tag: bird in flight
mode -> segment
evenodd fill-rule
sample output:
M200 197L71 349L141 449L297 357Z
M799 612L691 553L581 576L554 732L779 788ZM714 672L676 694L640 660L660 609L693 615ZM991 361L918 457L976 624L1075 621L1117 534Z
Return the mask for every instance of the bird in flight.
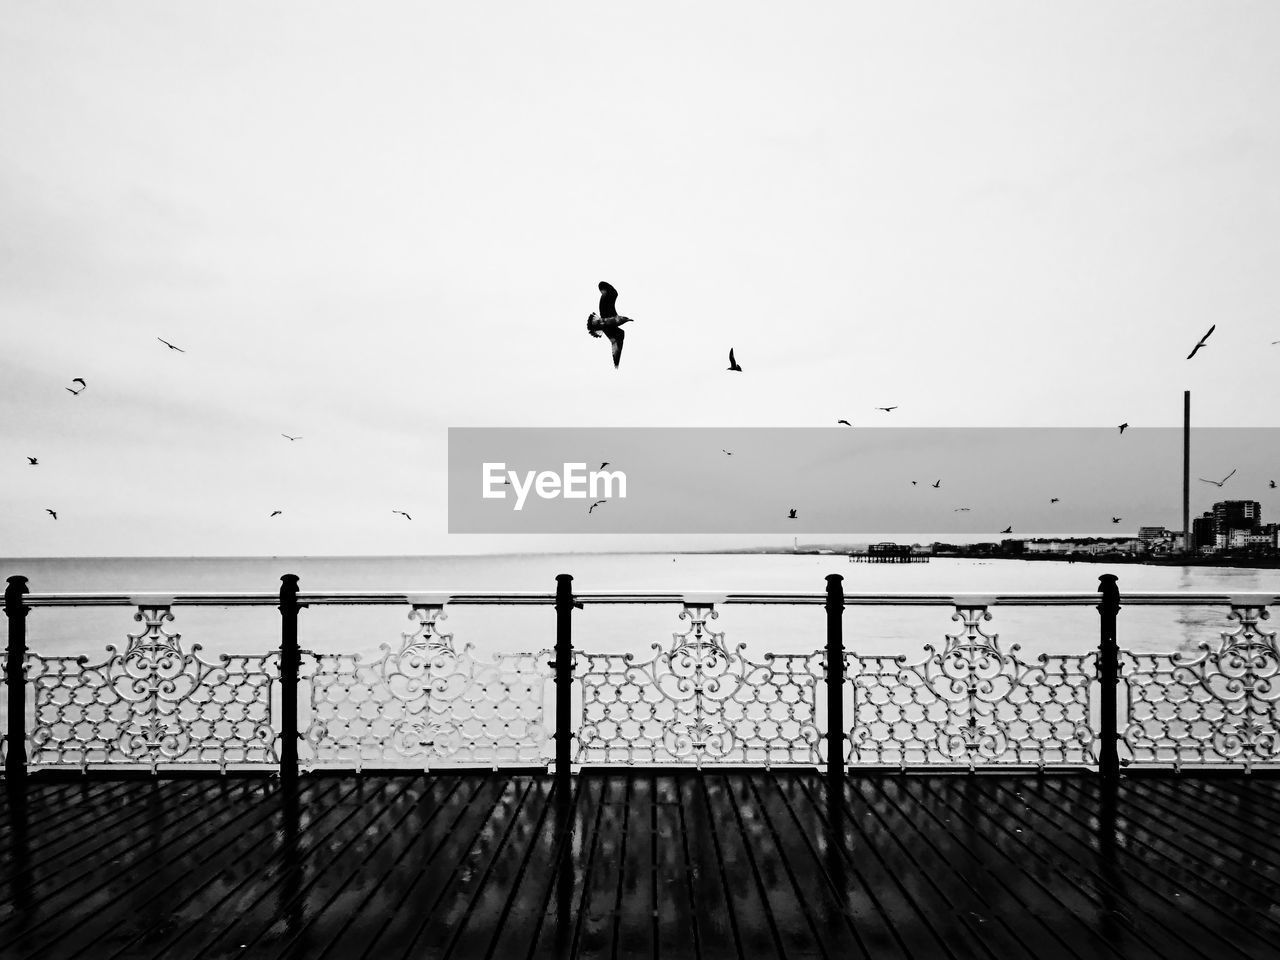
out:
M398 514L404 517L408 520L412 519L410 515L403 511L393 510L393 514Z
M299 436L293 436L281 433L281 435L287 439L291 441L296 441L303 438Z
M1119 425L1119 431L1121 435L1122 435L1126 428L1130 425L1126 422Z
M38 465L38 459L33 457L27 457L28 461L29 461L29 465ZM1273 485L1274 487L1274 482Z
M79 390L75 390L69 387L65 388L74 395L77 395L87 387L85 380L77 377L78 378L73 378L72 382L78 383L81 385Z
M597 469L601 470L610 465L610 462L606 461L601 463L600 467Z
M170 349L179 352L185 352L185 350L163 339L164 338L157 337L158 340L164 344Z
M589 515L597 507L607 502L607 500L598 500L592 504L589 508Z
M911 485L915 486L917 485L917 481L913 480L909 482L911 483Z
M1220 488L1224 485L1226 481L1230 479L1236 471L1234 468L1229 474L1220 481L1205 479L1207 478L1198 478L1201 480L1215 485Z
M1059 502L1059 498L1055 497L1051 498L1049 502L1052 504L1057 503Z
M1214 323L1195 346L1191 352L1187 357L1188 360L1194 357L1200 348L1204 346L1209 337L1217 327Z
M733 348L731 348L729 352L729 364L728 371L737 372L743 372L743 368L736 362Z
M961 508L955 508L954 512L970 512L971 508L963 507Z
M931 486L936 489L940 488L941 482L940 478L932 485Z
M797 511L795 508L791 508L788 515L788 519L797 519Z
M850 422L844 419L839 419L836 423L841 424L848 426L853 426Z
M1269 483L1270 489L1276 489L1277 485L1276 481L1274 480L1270 480Z
M276 510L269 515L269 519L282 514L282 511Z
M46 511L54 520L58 520L58 515L54 510L50 509L46 509Z
M616 309L617 291L609 283L602 281L598 285L601 295L599 305L599 313L592 313L589 317L587 323L588 332L594 337L606 336L611 342L614 367L618 368L624 340L624 332L621 328L626 322L633 322L631 318L618 315Z
M896 404L895 406L877 407L876 409L886 412L891 412L897 408Z
M1114 524L1119 524L1123 518L1117 517L1112 517L1110 521Z
M1012 529L1010 525L1009 527L1008 526L1003 530L999 532L1003 533L1012 533Z
M724 455L732 456L733 454L732 452L722 448L722 453L726 454Z

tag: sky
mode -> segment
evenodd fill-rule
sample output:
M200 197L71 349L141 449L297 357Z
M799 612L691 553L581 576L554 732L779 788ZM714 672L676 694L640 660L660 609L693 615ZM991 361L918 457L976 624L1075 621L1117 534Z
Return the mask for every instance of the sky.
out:
M1258 2L1054 2L506 4L4 0L0 26L0 462L0 556L393 554L699 545L691 538L448 534L447 434L450 427L828 427L1077 427L1181 425L1183 390L1192 390L1195 427L1276 427L1280 325L1280 126L1280 6ZM619 312L632 317L619 370L584 328L602 279L617 287ZM1194 513L1225 494L1263 501L1264 519L1277 519L1280 499L1260 487L1263 467L1236 490L1195 491ZM1217 330L1193 361L1184 357L1213 323ZM744 372L725 371L730 346Z

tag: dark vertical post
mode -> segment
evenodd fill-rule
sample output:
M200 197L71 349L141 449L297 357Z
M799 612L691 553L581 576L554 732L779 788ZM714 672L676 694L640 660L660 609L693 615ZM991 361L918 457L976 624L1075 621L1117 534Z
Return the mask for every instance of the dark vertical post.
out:
M845 680L842 617L844 610L843 576L836 574L826 576L827 588L826 614L827 628L826 659L827 703L827 746L828 750L827 769L830 790L837 791L842 795L845 772L844 745L843 689Z
M1115 574L1104 574L1099 577L1101 601L1097 608L1100 614L1099 678L1100 684L1100 720L1099 769L1104 778L1114 781L1119 773L1116 697L1119 680L1119 668L1116 624L1120 603L1120 595Z
M1190 391L1186 390L1184 394L1183 470L1183 527L1184 531L1183 544L1183 552L1190 552L1195 549L1190 522L1190 489L1189 485L1190 475L1190 412L1191 408Z
M571 617L575 604L572 592L572 575L561 574L556 576L557 584L555 607L557 618L554 673L556 687L555 738L555 787L557 796L567 802L570 786L571 740L571 703L573 672L573 659Z
M296 777L298 770L298 710L297 703L300 654L298 643L297 623L299 607L298 600L298 575L286 574L281 577L279 609L282 617L281 642L281 700L282 706L280 764L282 777L292 780Z
M21 781L26 775L26 734L25 725L26 703L25 669L26 643L26 618L30 608L23 601L24 595L28 593L27 578L22 576L9 576L4 596L4 607L8 622L8 639L5 675L8 693L7 752L5 764L5 776L12 781Z

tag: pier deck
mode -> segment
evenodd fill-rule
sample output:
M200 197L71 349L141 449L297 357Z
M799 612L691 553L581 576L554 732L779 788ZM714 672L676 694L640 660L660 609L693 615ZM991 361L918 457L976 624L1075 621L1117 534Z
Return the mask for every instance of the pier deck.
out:
M573 778L572 804L557 805L551 775L508 772L302 776L292 792L276 777L33 778L0 809L0 954L7 958L399 957L890 958L1206 958L1275 956L1280 939L1280 840L1274 830L1280 781L1266 776L1125 776L1112 795L1095 774L849 775L839 806L839 841L834 843L825 778L809 771L655 771L586 771Z

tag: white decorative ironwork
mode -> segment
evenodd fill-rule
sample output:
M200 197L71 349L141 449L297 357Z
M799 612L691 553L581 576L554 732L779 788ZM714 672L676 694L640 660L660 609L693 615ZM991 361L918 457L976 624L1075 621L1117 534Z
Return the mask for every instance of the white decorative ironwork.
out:
M441 604L414 604L408 618L418 623L413 633L402 634L399 650L382 643L380 659L365 664L358 654L307 654L305 679L309 682L311 716L299 756L307 767L339 765L428 768L450 765L535 765L549 762L550 742L544 719L548 652L501 654L486 664L473 657L471 643L455 649L453 635L439 632L438 623L448 618Z
M199 643L183 652L178 634L165 633L163 624L174 619L168 605L143 605L133 617L145 626L139 634L130 634L125 651L107 644L108 659L90 666L87 657L45 657L27 654L27 678L33 689L34 724L30 732L29 763L34 767L49 765L146 765L154 772L160 764L215 764L224 771L228 764L277 763L277 735L272 713L272 684L279 679L278 653L250 656L221 654L216 663L201 659Z
M906 766L919 764L975 767L1002 764L1083 764L1095 762L1095 735L1091 725L1091 684L1094 680L1095 653L1065 656L1041 655L1031 664L1016 656L1020 646L1014 643L1007 654L1001 649L998 634L986 634L981 625L992 618L985 602L957 602L952 619L963 623L955 634L946 634L942 651L926 643L924 660L908 664L905 656L846 656L846 670L854 691L848 753L849 763Z
M753 663L743 656L744 643L731 650L724 644L724 634L709 629L707 623L718 616L713 603L686 602L679 618L691 621L685 633L674 632L669 650L653 643L654 658L637 664L633 654L577 653L575 674L582 681L582 721L577 733L576 763L646 763L703 765L709 763L818 764L819 731L815 721L816 689L822 681L822 653L784 655L766 654L763 663Z
M1280 682L1280 659L1275 632L1258 626L1271 615L1265 604L1233 604L1227 618L1238 622L1236 629L1222 632L1219 640L1199 643L1199 654L1141 654L1122 651L1122 678L1127 688L1128 723L1122 730L1122 761L1133 763L1210 763L1219 762L1243 764L1246 768L1280 759Z

